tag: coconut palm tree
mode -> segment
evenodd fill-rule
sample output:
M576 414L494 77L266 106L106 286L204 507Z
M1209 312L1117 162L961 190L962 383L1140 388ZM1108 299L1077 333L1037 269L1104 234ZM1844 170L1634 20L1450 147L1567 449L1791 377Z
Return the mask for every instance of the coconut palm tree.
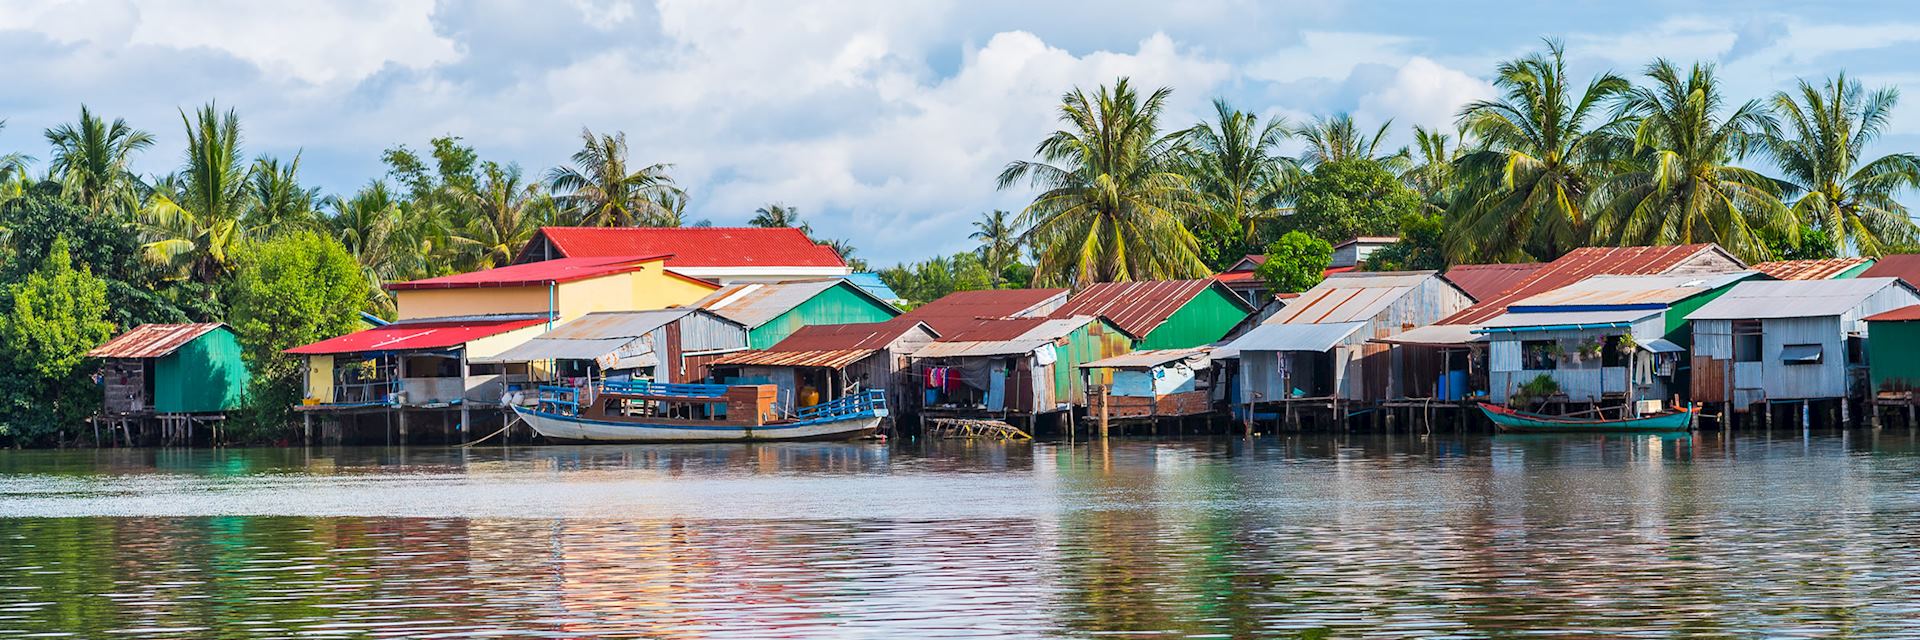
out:
M26 179L28 157L18 153L0 154L0 206L5 203L24 194L26 187L30 186L30 180ZM0 120L0 130L5 129L5 120Z
M1200 123L1188 130L1188 174L1195 182L1195 187L1206 201L1217 225L1233 227L1242 242L1253 242L1260 222L1276 214L1282 201L1290 197L1292 187L1298 183L1302 171L1297 161L1280 153L1279 145L1293 134L1287 122L1278 118L1262 123L1256 114L1235 110L1222 99L1215 99L1215 120Z
M771 203L756 210L756 215L749 221L749 225L756 227L771 228L797 228L807 235L811 235L812 231L809 224L800 221L800 215L797 208L777 202Z
M1625 79L1607 72L1593 77L1581 88L1566 73L1562 44L1548 40L1547 51L1500 63L1493 81L1503 97L1470 103L1461 111L1460 125L1479 142L1461 156L1457 170L1460 185L1445 246L1450 257L1457 262L1550 260L1586 241L1589 223L1584 205L1590 193L1610 172L1609 164L1617 147L1621 116L1608 114L1605 107L1632 87Z
M547 181L559 204L579 225L621 227L641 225L657 215L656 197L663 192L681 192L667 173L672 165L663 163L632 169L628 165L629 148L624 132L598 136L584 127L581 133L583 148L571 156L572 166L557 167L548 174Z
M1920 157L1910 153L1893 153L1868 161L1862 158L1865 147L1879 138L1900 96L1896 88L1883 88L1867 93L1860 84L1842 74L1819 87L1801 80L1797 96L1784 91L1775 94L1771 105L1786 131L1767 140L1767 147L1785 179L1800 195L1791 207L1799 220L1831 235L1835 247L1851 248L1862 255L1879 256L1891 246L1909 246L1916 242L1916 230L1906 207L1894 198L1900 191L1920 185Z
M855 256L857 249L850 239L831 239L822 243L834 251L838 257L854 271L863 272L868 270L866 261Z
M278 159L263 157L255 160L248 183L252 204L244 218L245 233L251 237L262 238L315 229L318 223L316 208L320 199L319 188L304 188L297 179L301 156L297 155L283 166Z
M551 201L535 183L525 182L520 167L512 164L502 166L492 162L482 164L479 180L470 187L454 189L453 198L472 214L464 226L451 236L451 242L478 255L472 268L483 269L506 265L532 237L540 225L543 210Z
M378 312L390 314L394 309L394 300L383 286L387 281L397 279L405 259L404 252L395 232L400 226L401 204L385 182L375 179L349 197L329 196L324 204L332 212L326 221L329 230L355 258L369 284L370 304Z
M1020 233L1011 220L1012 214L1003 210L995 210L989 213L982 214L980 218L972 223L976 230L968 236L980 243L977 251L991 274L993 287L997 289L1002 285L1002 273L1017 255L1021 241Z
M183 165L173 178L159 181L137 221L150 240L144 245L150 259L174 269L176 276L211 284L231 271L231 250L241 237L241 220L253 203L248 183L249 167L241 158L241 131L237 115L232 109L222 114L210 103L190 117L182 110L181 117L189 143Z
M686 193L676 190L659 192L653 195L655 210L655 217L649 222L649 226L664 227L711 226L707 220L691 221L686 218L686 209L690 199Z
M1034 152L1037 161L1012 161L1001 171L997 186L1003 190L1023 182L1041 190L1017 220L1039 253L1036 284L1077 286L1096 282L1197 277L1207 274L1195 236L1183 225L1206 211L1200 197L1181 170L1181 134L1163 135L1157 125L1170 90L1161 87L1142 99L1125 77L1110 87L1102 86L1091 97L1078 88L1063 95L1059 118L1066 126L1041 141Z
M1444 211L1457 185L1457 164L1468 148L1469 135L1463 128L1452 134L1416 125L1413 129L1415 142L1409 168L1400 174L1401 181L1421 195L1432 210Z
M1299 163L1309 167L1349 160L1371 160L1392 171L1404 170L1410 160L1407 149L1387 151L1382 146L1393 121L1387 120L1370 136L1361 131L1349 113L1341 113L1330 116L1317 118L1292 130L1291 135L1301 139L1307 144Z
M1623 246L1716 242L1749 263L1764 260L1771 255L1760 232L1765 228L1790 235L1795 232L1791 213L1779 198L1788 185L1736 164L1770 137L1775 127L1759 100L1748 101L1723 114L1724 101L1712 65L1698 62L1685 72L1663 58L1649 65L1646 74L1654 83L1632 88L1622 99L1616 114L1633 119L1633 166L1605 181L1594 194L1593 242Z
M132 128L122 119L115 119L109 124L82 104L78 121L48 129L44 135L53 150L49 168L62 184L65 195L95 213L132 211L138 203L139 180L130 167L132 156L154 144L154 137L147 132Z

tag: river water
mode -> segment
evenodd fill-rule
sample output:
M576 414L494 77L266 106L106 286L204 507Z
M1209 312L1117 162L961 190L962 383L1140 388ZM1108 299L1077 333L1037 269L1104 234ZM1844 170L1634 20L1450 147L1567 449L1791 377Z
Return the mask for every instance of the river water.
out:
M1920 440L1908 431L1604 437L1302 435L1275 440L1118 440L1103 444L940 442L599 447L269 449L0 452L0 637L66 633L76 637L597 637L697 638L1134 637L1920 637Z

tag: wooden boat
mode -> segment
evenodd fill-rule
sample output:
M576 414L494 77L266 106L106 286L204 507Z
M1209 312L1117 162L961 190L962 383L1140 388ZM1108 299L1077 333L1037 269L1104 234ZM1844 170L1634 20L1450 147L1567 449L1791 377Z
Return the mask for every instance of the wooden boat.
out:
M1605 419L1587 419L1535 414L1487 403L1480 403L1479 407L1493 422L1499 431L1513 433L1585 433L1608 432L1666 433L1690 431L1696 414L1691 407L1637 418Z
M516 413L540 435L555 442L644 443L734 441L843 440L872 435L888 414L884 391L873 390L798 410L786 417L775 409L776 387L770 385L661 384L641 381L607 383L586 392L569 387L541 386L535 407L513 406Z

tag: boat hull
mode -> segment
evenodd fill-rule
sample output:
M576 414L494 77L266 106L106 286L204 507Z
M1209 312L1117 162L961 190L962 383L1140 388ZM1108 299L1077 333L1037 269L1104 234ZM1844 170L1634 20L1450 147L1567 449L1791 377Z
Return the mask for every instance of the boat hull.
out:
M824 418L819 420L772 424L753 427L726 425L666 425L598 420L544 412L517 406L513 409L532 429L548 440L563 443L651 443L851 440L877 433L883 415L872 414Z
M1690 431L1694 415L1690 409L1639 418L1608 420L1586 420L1554 417L1527 413L1482 403L1480 407L1500 432L1513 433L1670 433Z

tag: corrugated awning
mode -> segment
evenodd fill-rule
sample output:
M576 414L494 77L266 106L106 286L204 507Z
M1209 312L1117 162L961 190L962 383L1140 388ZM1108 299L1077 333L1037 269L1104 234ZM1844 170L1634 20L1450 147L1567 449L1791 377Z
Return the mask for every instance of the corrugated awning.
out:
M1640 345L1642 349L1652 353L1676 353L1685 351L1685 349L1674 343L1665 339L1653 339Z
M562 339L536 338L506 350L495 356L487 358L473 358L472 362L530 362L567 359L578 360L596 360L615 353L638 338L621 337L601 339Z
M1392 336L1371 339L1370 342L1377 343L1422 346L1460 346L1488 341L1486 336L1474 333L1474 327L1467 325L1431 325L1412 329Z
M1260 351L1296 351L1323 352L1331 349L1365 326L1367 322L1345 322L1320 324L1264 324L1254 328L1227 346L1235 352Z
M497 319L476 318L442 321L429 320L401 322L373 328L286 350L288 354L315 355L387 351L442 349L463 345L468 342L547 322L546 317L528 317L523 315Z
M821 367L839 369L847 367L876 352L876 349L850 349L844 350L796 351L742 351L729 354L714 361L712 366L764 366Z
M1182 349L1162 349L1139 351L1080 364L1080 368L1147 368L1165 365L1180 361L1189 361L1189 366L1196 369L1206 367L1209 359L1210 347L1197 347Z
M1655 309L1624 309L1614 310L1514 313L1506 313L1488 320L1475 333L1499 333L1629 327L1634 323L1663 312Z

